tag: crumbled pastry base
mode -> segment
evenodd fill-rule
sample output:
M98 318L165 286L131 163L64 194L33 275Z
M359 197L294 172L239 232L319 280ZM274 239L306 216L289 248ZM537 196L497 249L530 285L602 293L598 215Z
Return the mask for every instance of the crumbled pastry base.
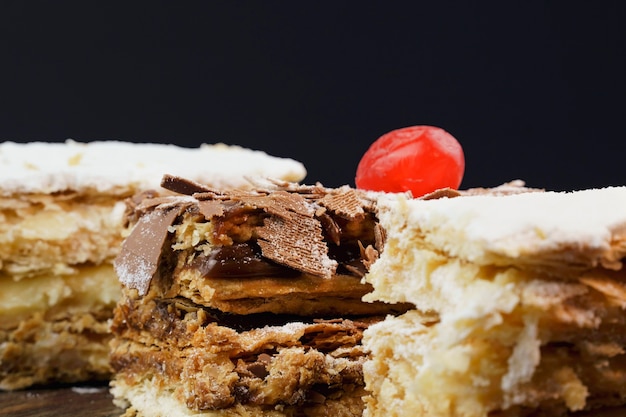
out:
M271 408L239 404L228 409L216 410L191 411L181 404L168 392L163 392L161 388L150 381L145 381L138 385L128 385L116 381L112 382L112 392L118 398L129 398L129 401L117 401L117 405L121 408L127 408L122 417L252 417L298 417L302 416L311 417L362 417L363 405L362 397L366 394L362 387L345 387L343 394L339 399L328 399L322 404L310 404L304 407L284 406L278 406Z
M284 323L270 326L263 325L266 317L243 316L235 317L207 310L181 298L166 300L148 297L134 298L130 290L118 305L112 327L114 335L111 359L115 372L112 391L118 403L134 406L142 415L153 416L153 407L145 404L145 398L159 398L157 402L167 402L170 409L187 410L176 415L259 415L263 412L276 412L278 416L300 415L306 409L316 410L312 416L335 408L343 416L361 415L362 405L352 394L363 390L362 367L365 355L360 345L363 329L383 317L374 317L358 320L309 320L308 324L291 318L283 318ZM224 414L211 414L219 410Z

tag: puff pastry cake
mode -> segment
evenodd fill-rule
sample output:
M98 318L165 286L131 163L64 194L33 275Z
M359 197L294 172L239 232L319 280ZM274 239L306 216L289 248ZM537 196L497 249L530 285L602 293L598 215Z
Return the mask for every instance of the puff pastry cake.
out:
M415 304L416 308L368 327L362 341L370 356L363 368L367 391L365 417L391 416L466 417L543 415L552 416L626 403L626 272L623 262L626 252L626 186L570 192L533 192L510 195L479 195L429 200L409 199L401 195L386 195L378 201L380 223L387 234L380 256L364 279L375 289L365 296L365 300Z
M0 390L10 390L52 382L70 382L109 378L111 370L108 359L109 321L121 291L112 263L120 248L124 226L125 199L143 190L158 189L161 176L166 173L184 175L221 188L240 187L249 183L246 177L270 177L298 181L305 176L304 166L297 161L272 157L264 153L222 144L206 145L192 149L170 145L136 144L112 141L81 143L70 140L64 143L20 143L6 142L0 144Z
M151 416L362 416L364 389L362 365L366 358L361 342L363 330L387 316L407 311L408 305L377 302L365 303L360 299L373 288L361 281L367 265L374 260L380 236L371 195L346 187L333 189L282 182L259 183L254 190L218 190L176 176L165 176L161 185L178 195L137 198L129 201L131 230L114 264L124 289L112 323L111 362L115 372L111 390L117 404L128 409L127 415Z

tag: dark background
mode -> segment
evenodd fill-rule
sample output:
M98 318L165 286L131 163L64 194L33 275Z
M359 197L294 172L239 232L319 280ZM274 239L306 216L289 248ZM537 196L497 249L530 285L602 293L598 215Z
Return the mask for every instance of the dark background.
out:
M304 182L320 181L329 187L353 183L357 163L371 142L387 131L414 124L434 124L451 132L464 146L467 164L463 187L496 185L516 178L524 179L529 185L551 189L569 189L626 184L625 154L626 81L626 1L567 1L415 2L299 1L111 2L1 1L0 10L0 140L30 141L35 140L60 141L71 138L82 141L113 139L143 142L168 142L186 146L222 141L301 160L310 172Z

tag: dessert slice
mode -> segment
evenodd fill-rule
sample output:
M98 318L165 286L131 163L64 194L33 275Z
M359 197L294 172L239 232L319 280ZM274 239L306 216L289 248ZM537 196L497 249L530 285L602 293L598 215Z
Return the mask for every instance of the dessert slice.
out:
M64 143L34 143L22 144L7 142L0 144L0 390L11 390L52 382L72 382L107 378L111 372L108 360L109 321L121 291L112 263L120 248L123 237L125 200L138 192L159 189L159 182L153 180L167 172L185 174L191 178L221 187L239 187L248 184L246 177L272 177L298 181L305 176L304 168L296 161L272 157L260 152L227 145L206 145L193 149L167 145L102 142L82 143L68 141Z
M129 217L132 228L114 265L124 287L122 298L114 313L111 363L116 373L111 388L118 404L146 417L184 415L271 416L361 416L363 407L364 384L361 367L365 357L361 344L362 331L388 314L406 311L407 306L360 300L372 287L360 282L367 266L373 260L382 237L374 213L374 201L371 195L346 187L336 189L277 182L259 185L255 190L218 191L178 177L166 176L161 185L181 195L137 200Z
M380 221L387 234L382 252L364 279L375 287L365 300L411 303L417 307L404 314L370 326L364 333L364 344L371 357L363 368L368 392L366 416L481 416L559 415L570 412L626 403L626 273L623 262L626 252L626 186L570 192L535 192L501 196L481 195L426 200L411 200L399 195L382 197L378 204Z

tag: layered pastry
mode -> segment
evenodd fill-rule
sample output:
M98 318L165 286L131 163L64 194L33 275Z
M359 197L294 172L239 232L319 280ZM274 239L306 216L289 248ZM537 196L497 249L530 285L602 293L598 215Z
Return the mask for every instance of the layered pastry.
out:
M256 184L253 190L219 190L175 176L165 176L161 185L177 195L136 198L129 201L130 232L114 264L124 292L112 322L111 362L115 372L111 390L118 405L128 408L127 416L362 416L364 389L362 366L366 358L361 341L363 330L387 316L404 312L411 306L400 303L363 302L361 298L373 288L361 281L368 266L374 261L385 235L376 222L374 196L348 187L332 189L277 181Z
M509 195L481 195L425 200L387 194L378 201L378 216L386 236L380 255L363 280L374 287L365 300L416 305L404 314L374 324L364 331L363 343L370 356L363 368L367 391L365 417L391 416L468 417L542 415L551 416L626 403L626 272L623 262L626 252L626 186L570 192L534 192Z
M7 142L0 144L0 389L9 390L52 382L71 382L108 378L111 371L108 359L109 321L121 291L112 263L121 246L126 199L142 191L159 190L159 180L164 173L178 174L222 188L247 186L249 178L268 177L296 181L305 177L304 167L298 162L234 146L206 145L193 149L167 145L102 142L82 143L68 141L64 143L34 143L22 144Z

